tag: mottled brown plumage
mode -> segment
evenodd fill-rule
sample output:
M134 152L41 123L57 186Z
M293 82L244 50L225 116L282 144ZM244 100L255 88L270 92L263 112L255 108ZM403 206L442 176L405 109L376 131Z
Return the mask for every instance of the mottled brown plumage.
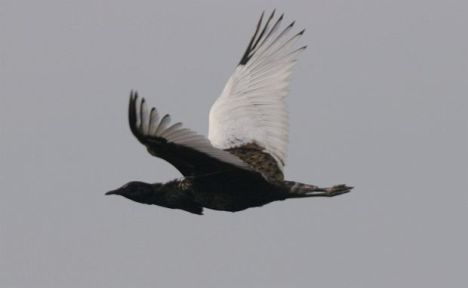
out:
M247 163L257 171L264 175L267 178L273 181L283 181L284 177L283 173L279 167L277 161L261 147L254 143L250 143L225 150L238 157L242 160Z

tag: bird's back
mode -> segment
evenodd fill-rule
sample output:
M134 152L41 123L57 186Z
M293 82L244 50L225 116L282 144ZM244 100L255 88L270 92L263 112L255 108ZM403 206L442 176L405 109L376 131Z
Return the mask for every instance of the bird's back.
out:
M231 148L225 150L236 156L248 164L258 172L263 175L266 179L276 181L284 181L284 176L282 171L278 165L278 163L270 154L266 152L258 145L254 143L250 143L243 145L237 147Z

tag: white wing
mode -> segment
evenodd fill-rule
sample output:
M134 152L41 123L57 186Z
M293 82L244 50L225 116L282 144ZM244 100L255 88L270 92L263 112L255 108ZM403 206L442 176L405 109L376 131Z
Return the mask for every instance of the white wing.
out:
M288 91L292 69L300 52L304 50L306 46L295 48L296 41L303 34L304 30L292 36L287 36L295 22L293 22L281 32L277 31L284 16L282 14L272 26L273 12L261 30L263 14L260 19L255 32L242 59L227 83L221 95L211 108L209 118L209 139L214 146L221 149L228 149L250 143L254 143L260 146L276 160L281 170L284 165L287 151L288 137L288 116L285 101Z

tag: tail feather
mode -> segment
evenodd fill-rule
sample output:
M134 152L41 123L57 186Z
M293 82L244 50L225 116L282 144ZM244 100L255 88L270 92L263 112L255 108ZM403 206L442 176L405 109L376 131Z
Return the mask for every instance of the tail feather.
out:
M330 187L326 188L321 188L317 186L298 182L290 181L284 181L284 185L285 185L289 195L289 198L317 197L331 197L339 195L350 192L354 188L343 184Z

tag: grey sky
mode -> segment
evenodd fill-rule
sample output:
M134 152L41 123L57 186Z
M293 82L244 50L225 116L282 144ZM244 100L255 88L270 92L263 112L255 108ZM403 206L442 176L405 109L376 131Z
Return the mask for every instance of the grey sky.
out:
M465 287L468 283L468 179L468 99L468 5L466 1L367 1L112 1L1 1L0 13L0 287L398 287ZM137 89L150 103L196 131L207 133L208 111L243 53L261 11L276 8L307 31L301 41L309 47L299 58L288 100L291 122L287 178L320 185L345 183L356 187L353 193L331 199L289 200L238 213L208 211L201 217L174 210L137 204L120 197L105 197L103 193L132 180L155 182L181 177L167 162L149 156L128 130L126 107L130 89Z

